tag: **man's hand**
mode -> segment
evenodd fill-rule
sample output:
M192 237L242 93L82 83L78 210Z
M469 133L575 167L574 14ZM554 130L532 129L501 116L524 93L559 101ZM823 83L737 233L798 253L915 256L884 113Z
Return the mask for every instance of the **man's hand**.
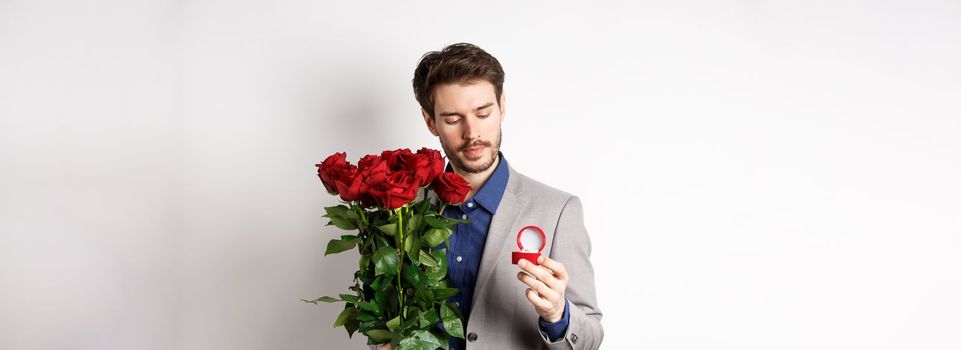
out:
M523 270L518 273L518 279L529 287L525 292L528 300L533 304L537 313L546 321L551 323L558 322L563 316L565 308L565 299L564 295L569 278L567 271L563 264L543 256L538 258L539 266L522 259L516 264Z

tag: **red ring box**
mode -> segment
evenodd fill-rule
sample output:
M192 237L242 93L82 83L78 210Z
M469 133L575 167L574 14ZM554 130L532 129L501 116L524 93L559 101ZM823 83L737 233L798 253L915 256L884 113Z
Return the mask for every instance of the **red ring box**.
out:
M539 226L531 225L523 228L518 232L517 239L517 244L521 251L514 251L512 254L512 264L516 264L522 259L527 260L535 265L539 265L537 261L540 256L542 251L546 245L546 236L543 230ZM538 243L540 246L536 247Z

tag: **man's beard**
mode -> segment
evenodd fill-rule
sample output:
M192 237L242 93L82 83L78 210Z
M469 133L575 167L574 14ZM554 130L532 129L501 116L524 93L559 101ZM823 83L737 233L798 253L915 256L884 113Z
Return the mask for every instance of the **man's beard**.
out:
M490 142L482 141L477 141L463 146L458 150L451 150L447 145L441 144L449 160L453 166L468 173L482 173L491 167L497 157L501 143L502 135L499 130L496 140L492 146ZM468 166L461 157L461 151L465 150L469 148L482 145L486 147L489 151L490 156L486 162L475 166Z

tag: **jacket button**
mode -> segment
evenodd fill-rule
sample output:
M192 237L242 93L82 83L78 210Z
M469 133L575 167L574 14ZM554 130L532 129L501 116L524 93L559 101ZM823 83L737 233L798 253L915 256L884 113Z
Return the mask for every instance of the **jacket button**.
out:
M467 339L469 342L473 342L477 340L477 334L473 332L471 332L467 335Z
M576 344L578 339L577 335L572 333L570 338L572 343L572 344Z

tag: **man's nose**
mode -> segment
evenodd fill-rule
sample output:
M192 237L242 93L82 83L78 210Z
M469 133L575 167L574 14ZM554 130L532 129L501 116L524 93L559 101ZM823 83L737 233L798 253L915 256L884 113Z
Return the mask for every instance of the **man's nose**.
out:
M478 124L479 120L473 117L464 118L464 128L463 133L464 131L463 138L466 140L472 140L480 138L480 129Z

